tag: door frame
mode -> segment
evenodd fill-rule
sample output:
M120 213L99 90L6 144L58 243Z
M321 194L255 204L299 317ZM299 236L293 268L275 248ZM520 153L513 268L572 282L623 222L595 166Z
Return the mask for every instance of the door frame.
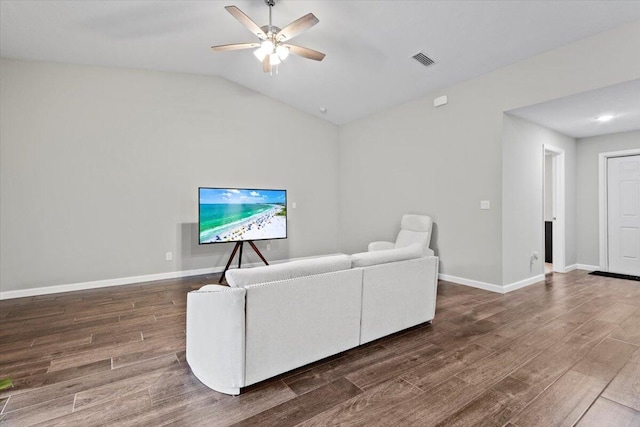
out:
M599 268L603 271L609 271L608 250L608 238L609 234L608 229L608 172L607 167L609 158L622 157L640 155L640 149L630 149L620 151L599 153L598 158L599 180Z
M542 206L544 219L545 199L545 189L544 185L545 175L544 171L546 159L546 155L550 154L552 157L552 165L554 180L553 186L554 192L554 209L555 219L552 224L552 263L554 272L566 273L566 220L565 216L566 208L565 181L565 150L554 146L543 144L543 188L542 195L543 201ZM541 225L543 240L541 241L544 243L544 222ZM542 259L544 260L544 245L543 243L542 248L543 255Z

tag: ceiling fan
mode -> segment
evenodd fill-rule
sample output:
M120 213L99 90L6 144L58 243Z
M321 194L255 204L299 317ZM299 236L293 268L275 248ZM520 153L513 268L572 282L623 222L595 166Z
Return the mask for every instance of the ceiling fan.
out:
M272 8L275 4L275 0L264 0L269 9L269 24L264 26L260 27L236 6L225 6L226 10L243 25L259 38L259 42L240 43L212 46L213 51L226 51L255 48L254 55L263 63L263 72L272 72L273 66L277 65L291 53L298 56L322 62L325 54L315 50L295 45L289 44L288 41L320 22L311 12L294 21L282 29L272 25Z

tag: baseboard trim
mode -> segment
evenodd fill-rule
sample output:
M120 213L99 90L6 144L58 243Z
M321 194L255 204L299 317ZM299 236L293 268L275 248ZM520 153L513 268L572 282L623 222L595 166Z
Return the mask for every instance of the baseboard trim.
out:
M187 270L128 277L76 283L34 288L19 290L0 292L0 300L35 296L100 288L114 286L119 286L159 280L171 279L206 274L217 273L221 272L224 268L206 268L202 269Z
M578 264L574 264L572 265L566 266L563 272L563 273L567 273L575 270L578 269Z
M439 274L438 276L439 280L441 280L468 286L502 294L505 293L502 286L497 285L485 282L478 281L445 274Z
M536 276L535 276L516 282L509 284L504 286L504 293L511 292L545 280L545 274L541 274Z
M503 286L493 284L444 274L439 274L438 279L454 283L473 287L489 291L503 294L514 291L544 280L546 275L542 274L516 282Z
M220 273L225 269L222 266L218 267L178 271L118 278L76 283L9 291L0 292L0 300L19 298L84 290L94 289L113 286L119 286L160 280L171 279L208 274ZM296 258L270 261L271 265L289 261L297 260L310 257L298 257ZM262 262L253 262L249 263L243 263L243 267L252 267L264 265ZM320 256L338 255L334 254Z
M576 264L576 268L580 270L593 271L601 270L600 266L591 265L581 264Z

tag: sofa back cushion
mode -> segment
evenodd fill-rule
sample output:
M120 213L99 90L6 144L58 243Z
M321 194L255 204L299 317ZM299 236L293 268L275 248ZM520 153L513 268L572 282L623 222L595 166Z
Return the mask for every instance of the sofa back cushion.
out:
M423 256L423 249L420 243L416 243L405 247L385 250L358 253L351 256L352 266L354 267L364 267L374 265L419 258Z
M409 246L415 243L420 243L424 249L426 254L430 252L429 247L431 238L432 226L432 219L428 216L407 214L402 216L401 226L401 230L398 235L395 243L395 247L398 248Z
M226 274L227 283L232 287L245 287L249 285L288 279L350 269L351 267L351 258L347 255L343 254L291 261L284 263L258 267L242 269L236 269L228 270Z

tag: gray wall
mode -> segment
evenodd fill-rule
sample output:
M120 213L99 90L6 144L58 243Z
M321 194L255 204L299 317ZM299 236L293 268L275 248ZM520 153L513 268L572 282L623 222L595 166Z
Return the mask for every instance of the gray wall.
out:
M577 139L577 179L578 183L577 194L577 257L580 264L592 266L599 266L599 174L598 158L600 153L620 151L632 149L640 149L640 131L627 132Z
M298 210L290 210L290 240L273 242L273 251L265 254L272 260L340 251L364 251L369 240L394 239L402 212L430 213L436 222L432 244L442 259L442 273L492 284L510 283L510 278L503 279L503 264L520 265L524 254L503 252L503 153L502 132L504 111L634 79L640 73L640 22L631 23L427 95L422 98L339 128L234 84L214 77L1 60L0 67L0 285L2 291L220 266L227 258L231 245L198 247L196 243L196 189L199 185L288 188L290 201L298 202ZM527 218L517 218L509 226L526 233L531 224ZM433 97L448 94L449 104L434 110L431 104ZM479 211L480 200L491 200L491 210ZM176 252L173 262L164 261L165 251Z
M544 146L550 146L565 150L565 266L576 264L575 217L576 213L575 194L576 190L575 175L575 165L576 151L574 139L515 116L505 115L503 131L503 238L502 242L503 254L503 270L504 284L510 284L544 273L544 213L543 200ZM537 260L532 260L531 255L535 250L539 255Z
M287 188L290 203L296 200L298 209L289 209L289 239L272 241L272 251L263 253L270 260L337 252L337 126L219 78L133 70L2 60L0 64L0 172L0 290L5 291L167 272L224 266L232 244L197 246L197 186ZM248 249L244 261L260 261ZM164 261L166 251L174 251L174 261Z
M637 53L640 36L640 22L631 24L548 52L468 81L429 94L425 97L340 127L339 167L340 179L340 249L347 252L366 250L367 241L392 238L397 233L400 215L407 212L429 213L437 223L433 242L441 259L441 273L491 284L509 284L516 274L503 278L503 264L518 265L529 262L529 251L503 254L502 186L506 179L502 175L502 140L503 112L513 109L637 78L640 68L640 57ZM507 227L528 231L532 226L528 218L517 218ZM448 94L450 104L437 108L432 107L433 97ZM491 200L491 210L479 211L480 200ZM528 170L520 170L516 174L526 174Z

